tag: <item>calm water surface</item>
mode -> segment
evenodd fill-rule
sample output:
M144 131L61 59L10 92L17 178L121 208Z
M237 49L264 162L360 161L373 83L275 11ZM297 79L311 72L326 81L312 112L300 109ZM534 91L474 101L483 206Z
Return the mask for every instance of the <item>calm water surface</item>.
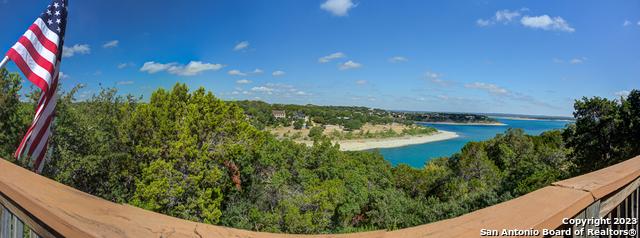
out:
M454 139L423 144L413 145L401 147L379 149L380 153L389 161L394 165L401 163L405 163L418 168L423 166L425 162L433 158L449 156L459 151L467 142L487 140L499 133L503 133L509 128L519 128L524 129L526 133L533 135L538 135L543 132L549 130L564 128L568 121L548 120L524 120L495 118L499 121L508 125L504 126L457 125L450 125L423 123L425 125L433 127L442 130L456 132L460 137Z

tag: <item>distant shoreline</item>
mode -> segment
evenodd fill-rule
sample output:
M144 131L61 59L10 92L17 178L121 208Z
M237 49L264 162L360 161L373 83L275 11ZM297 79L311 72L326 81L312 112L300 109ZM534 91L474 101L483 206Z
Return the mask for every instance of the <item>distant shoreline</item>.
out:
M451 139L459 137L458 133L440 130L436 133L427 135L405 136L388 138L364 139L342 140L331 141L340 145L340 151L360 151L383 148L392 148L418 144L422 144ZM300 141L299 139L298 143L303 143L310 146L314 143L306 140Z
M422 123L431 124L452 125L458 125L483 126L506 126L507 124L499 122L426 122L422 121L418 123Z
M505 119L516 120L520 120L539 121L565 121L569 122L574 120L564 119L556 119L548 118L550 119L539 118L521 117L505 117L501 116L499 117L495 117L493 118Z

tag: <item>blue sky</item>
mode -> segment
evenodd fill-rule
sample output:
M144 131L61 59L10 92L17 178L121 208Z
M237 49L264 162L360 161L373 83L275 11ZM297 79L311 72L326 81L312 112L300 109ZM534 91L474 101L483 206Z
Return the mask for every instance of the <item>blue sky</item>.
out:
M280 103L335 105L359 105L389 109L466 112L493 112L554 115L571 115L573 99L589 96L614 98L640 86L640 1L525 1L319 0L146 1L72 1L70 5L65 54L62 64L63 88L68 89L77 84L85 85L77 97L81 100L98 91L100 87L117 87L121 93L147 96L158 87L168 88L179 81L194 87L202 86L224 99L255 99ZM47 0L0 0L0 45L8 49L48 4ZM8 69L17 70L11 63Z

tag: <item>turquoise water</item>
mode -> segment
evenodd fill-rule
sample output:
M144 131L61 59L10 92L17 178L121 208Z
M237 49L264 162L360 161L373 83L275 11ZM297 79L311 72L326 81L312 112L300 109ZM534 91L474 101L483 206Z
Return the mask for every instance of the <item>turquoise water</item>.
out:
M496 134L505 132L509 128L519 128L524 129L526 133L533 135L538 135L544 131L563 128L570 122L566 121L550 120L524 120L495 118L499 121L508 125L504 126L461 125L450 125L423 123L425 125L433 127L442 130L456 132L460 137L449 140L428 143L401 147L378 149L384 158L389 161L394 165L404 163L419 168L423 166L425 162L433 158L443 157L447 157L459 151L467 142L487 140L495 136Z

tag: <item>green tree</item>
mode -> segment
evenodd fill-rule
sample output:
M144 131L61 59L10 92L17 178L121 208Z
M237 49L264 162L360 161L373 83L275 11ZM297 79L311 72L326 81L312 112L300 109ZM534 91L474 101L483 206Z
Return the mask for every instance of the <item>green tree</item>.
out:
M19 92L21 89L21 77L16 73L10 73L4 68L0 70L0 158L9 159L13 158L13 153L17 147L28 125L28 110L29 106L20 102L20 97Z
M573 149L572 156L576 161L580 173L583 173L605 167L620 160L622 149L620 146L620 140L626 139L621 136L619 126L621 122L620 113L620 106L616 101L598 97L588 98L585 97L581 100L577 100L574 105L574 115L576 122L565 131L564 135L567 145Z

